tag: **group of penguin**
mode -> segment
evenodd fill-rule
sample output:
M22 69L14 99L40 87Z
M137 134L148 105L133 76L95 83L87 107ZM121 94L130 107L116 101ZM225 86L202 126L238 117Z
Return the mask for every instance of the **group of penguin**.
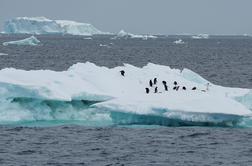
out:
M154 78L152 82L152 80L153 79L149 80L149 85L151 88L155 85L157 84L157 78ZM174 81L173 85L174 84L173 90L174 90L178 91L180 87L177 82L178 81ZM163 87L164 85L164 90L167 91L168 91L167 81L166 83L166 81L162 81ZM148 88L145 88L145 91L147 94L150 93L150 88L146 87ZM154 93L158 93L158 87L156 86L154 90ZM182 90L186 90L187 89L184 85L182 88ZM196 90L198 88L194 87L193 86L192 90Z
M150 88L151 88L155 85L157 85L157 78L155 78L152 80L153 79L149 80L149 87L146 87L145 90L146 94L149 94L150 92ZM180 87L177 82L178 81L174 81L173 85L174 84L173 90L174 90L178 91ZM162 81L163 87L164 85L164 90L167 91L168 91L167 81L166 83L166 81ZM154 93L158 93L158 88L159 87L155 86L154 91ZM125 76L125 72L126 71L122 70L120 72L122 76ZM182 90L186 90L187 88L184 86L182 86ZM194 87L190 90L195 90L198 88ZM204 91L203 89L202 91Z

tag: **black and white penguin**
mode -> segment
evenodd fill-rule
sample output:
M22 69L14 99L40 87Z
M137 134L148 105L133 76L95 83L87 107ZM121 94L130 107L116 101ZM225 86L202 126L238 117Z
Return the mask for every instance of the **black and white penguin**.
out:
M192 90L196 90L198 88L194 87L193 86Z
M164 85L165 91L168 91L168 87L165 83Z
M176 89L176 91L178 91L180 86L177 86Z
M154 78L154 83L156 86L157 82L157 78Z
M158 87L155 87L154 93L158 93Z
M184 90L186 90L186 87L184 86L181 88Z
M178 85L178 84L175 80L174 83L175 86Z
M149 88L145 88L147 94L149 94Z
M152 80L149 81L149 86L152 87L153 85Z
M122 76L125 76L125 72L126 71L122 70L120 72Z

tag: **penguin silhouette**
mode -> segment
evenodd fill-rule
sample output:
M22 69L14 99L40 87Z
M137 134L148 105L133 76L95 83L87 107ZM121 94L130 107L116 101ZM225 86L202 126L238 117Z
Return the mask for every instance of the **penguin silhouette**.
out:
M173 90L176 90L177 88L177 86L175 86L174 85Z
M145 88L147 94L149 94L149 88Z
M158 87L155 87L155 89L154 93L158 93Z
M165 91L168 91L168 87L165 83L164 85Z
M157 84L157 78L154 78L154 84Z
M196 90L196 87L193 87L192 90Z
M175 80L174 83L175 87L177 84L177 82Z
M177 86L176 89L176 91L178 91L180 86Z
M181 88L184 90L186 90L186 87L184 86Z
M166 81L162 81L163 85L166 85Z
M152 80L150 80L149 83L150 87L154 86L153 85Z
M120 72L122 76L125 76L125 72L126 71L122 70Z

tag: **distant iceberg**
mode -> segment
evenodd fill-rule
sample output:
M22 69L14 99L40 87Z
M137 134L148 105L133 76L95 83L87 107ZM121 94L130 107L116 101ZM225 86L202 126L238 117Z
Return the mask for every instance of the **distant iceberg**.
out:
M85 23L81 23L73 21L63 20L51 20L47 18L43 17L18 17L13 19L12 19L5 22L4 27L4 33L11 34L60 34L81 35L88 35L86 36L97 34L108 34L110 33L103 32L95 28L93 25Z
M179 39L173 42L175 44L184 44L185 42L181 39Z
M209 35L207 34L200 34L192 36L193 39L208 39L209 37Z
M130 33L126 32L123 30L122 30L117 34L117 38L139 38L145 40L149 39L149 38L153 39L157 38L157 36L149 35L137 35Z
M0 56L4 56L9 54L4 53L0 53Z
M26 45L35 46L39 44L40 42L36 37L32 36L31 37L24 39L15 41L5 42L3 44L4 46L11 45Z

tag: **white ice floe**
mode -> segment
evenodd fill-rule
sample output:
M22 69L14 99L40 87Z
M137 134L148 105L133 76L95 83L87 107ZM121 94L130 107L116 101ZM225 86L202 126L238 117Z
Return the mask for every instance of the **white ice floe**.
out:
M88 35L86 36L97 34L109 34L96 29L93 25L86 23L81 23L73 21L65 20L53 20L43 17L19 17L12 19L5 22L4 27L4 33L11 34L61 34L82 35Z
M207 34L200 34L192 36L193 39L208 39L209 37L209 35Z
M35 46L39 44L40 44L40 42L35 36L31 36L31 37L25 39L14 41L4 42L3 44L4 46L11 45L26 45Z
M148 35L137 35L130 33L126 32L123 30L122 30L117 34L117 38L137 38L145 40L150 39L156 39L157 37L158 36Z
M4 53L0 53L0 56L4 56L9 54Z
M181 39L179 39L173 42L175 44L184 44L185 42Z
M251 115L252 105L252 91L248 89L222 87L211 83L196 73L188 69L180 70L161 65L149 64L141 68L136 67L128 64L114 68L100 67L88 62L86 63L77 63L65 71L60 72L47 70L34 70L28 71L9 68L0 70L0 102L2 103L0 109L0 115L6 115L8 118L13 115L5 110L13 110L13 101L26 101L22 115L14 117L21 120L24 115L28 120L31 116L36 119L43 114L43 109L50 107L54 108L61 102L68 102L81 101L98 103L90 106L88 111L97 110L101 111L110 117L113 122L117 122L121 124L127 123L160 124L169 125L169 120L164 122L164 118L176 119L183 122L216 123L230 123L237 122L240 117L246 117ZM30 105L37 109L36 116L33 114L26 115ZM149 86L149 80L157 77L157 84L152 87ZM180 87L179 91L173 90L173 81L177 81ZM166 81L169 91L165 91L162 81ZM72 111L76 107L72 106L64 112ZM150 88L150 93L146 95L145 88ZM121 70L125 70L125 77L120 74ZM154 87L158 87L158 93L154 93ZM210 83L209 90L206 90L206 84ZM46 105L39 101L50 102ZM48 112L49 119L55 118L55 114L52 118ZM81 113L86 115L85 112L78 112L78 116ZM24 102L15 107L23 106ZM181 90L184 85L187 90ZM70 114L68 118L74 118ZM193 86L198 89L192 90ZM51 106L54 101L57 103ZM78 108L79 111L85 108ZM44 105L40 109L39 105ZM155 118L150 121L150 117ZM63 107L60 107L62 112ZM144 116L139 118L137 116Z

